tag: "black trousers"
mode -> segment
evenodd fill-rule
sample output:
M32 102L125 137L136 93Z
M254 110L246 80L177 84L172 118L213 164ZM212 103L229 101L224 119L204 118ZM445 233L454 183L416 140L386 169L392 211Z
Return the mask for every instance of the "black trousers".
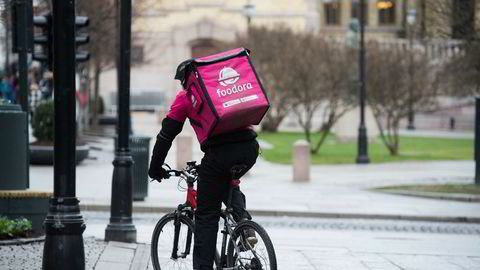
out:
M195 214L195 226L193 260L193 268L197 270L209 270L213 269L213 263L215 254L219 220L220 216L222 202L226 203L228 198L228 190L231 178L231 168L236 165L245 165L246 169L234 178L239 178L245 174L255 163L258 156L259 147L258 143L255 139L247 141L224 145L210 147L206 152L201 162L199 173L199 179L197 183L197 208ZM250 215L246 210L246 201L244 195L237 186L232 192L231 206L233 209L233 216L236 221L244 218L251 219Z

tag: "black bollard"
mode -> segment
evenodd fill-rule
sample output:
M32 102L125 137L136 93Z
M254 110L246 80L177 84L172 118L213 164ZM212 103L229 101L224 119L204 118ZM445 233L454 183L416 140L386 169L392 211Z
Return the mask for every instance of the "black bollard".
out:
M475 183L476 185L480 185L480 97L476 97L476 105L475 126L475 147L474 151L475 167Z

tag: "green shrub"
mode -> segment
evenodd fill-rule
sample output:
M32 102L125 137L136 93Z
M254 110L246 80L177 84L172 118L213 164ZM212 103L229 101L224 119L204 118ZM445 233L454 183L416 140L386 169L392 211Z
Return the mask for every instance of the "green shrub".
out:
M10 229L10 220L5 217L0 217L0 235L7 235L9 233Z
M31 221L30 221L25 218L19 218L21 219L17 219L12 222L11 233L14 235L23 235L27 232L31 230L32 230L32 225Z
M33 134L37 139L38 141L43 142L54 142L54 132L53 128L54 120L54 104L52 100L51 100L40 103L36 108L32 120L32 124Z
M9 219L5 217L0 217L0 239L3 238L9 238L26 236L32 229L32 222L24 218L20 218L12 220Z

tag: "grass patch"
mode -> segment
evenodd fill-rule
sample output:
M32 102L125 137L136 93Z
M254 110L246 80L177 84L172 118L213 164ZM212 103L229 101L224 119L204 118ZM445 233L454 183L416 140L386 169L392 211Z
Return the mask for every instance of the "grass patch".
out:
M405 185L384 187L380 188L376 188L375 190L384 191L413 191L423 192L446 193L468 194L475 195L480 195L480 185L470 184L438 184L436 185Z
M473 139L428 138L420 137L410 137L400 136L400 154L397 156L391 156L379 137L375 143L369 143L369 156L372 163L378 163L395 161L416 160L473 160ZM258 138L273 145L273 149L262 149L262 156L267 160L275 163L288 164L292 164L292 147L294 142L300 139L305 139L304 134L299 132L278 132L276 133L260 133ZM357 151L357 142L338 143L334 135L330 133L317 154L311 156L312 164L342 164L355 163ZM317 133L312 136L314 142L318 141L320 136Z

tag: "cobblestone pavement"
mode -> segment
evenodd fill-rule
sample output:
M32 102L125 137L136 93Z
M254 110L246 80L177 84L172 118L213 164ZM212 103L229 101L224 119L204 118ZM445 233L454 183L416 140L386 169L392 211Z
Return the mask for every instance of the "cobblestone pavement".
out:
M0 246L0 269L5 270L35 270L42 269L42 259L44 242L37 242L34 243L19 245ZM106 245L104 241L96 239L92 237L84 237L85 261L85 269L93 269L95 264Z
M410 270L463 270L467 269L476 270L480 269L480 224L407 221L395 220L295 218L287 217L253 217L260 224L266 229L274 244L280 269L293 270L331 269L340 270L379 270L383 269ZM150 237L156 222L163 213L147 214L134 214L134 224L137 230L137 242L150 243ZM84 211L83 215L88 228L83 235L91 235L102 238L108 221L108 213Z
M480 269L480 224L407 221L395 220L295 218L289 217L254 217L255 221L263 225L269 234L274 244L280 269L311 270L323 269L372 270L388 269L405 270L463 270L467 269L476 270ZM107 243L100 240L103 236L109 217L108 212L82 211L87 228L84 234L86 269L93 269ZM22 245L0 246L0 269L41 269L43 246L43 242ZM156 221L163 215L162 213L148 214L134 214L134 224L137 230L137 242L149 243L151 234Z
M254 220L266 228L310 229L319 230L377 231L398 232L454 234L480 235L480 224L471 223L449 222L433 222L413 221L391 220L369 219L318 218L280 217L254 217ZM133 216L135 224L142 226L154 226L159 219L165 214L163 213L138 213ZM109 214L105 212L91 211L84 211L82 214L88 227L89 223L96 224L107 223Z

